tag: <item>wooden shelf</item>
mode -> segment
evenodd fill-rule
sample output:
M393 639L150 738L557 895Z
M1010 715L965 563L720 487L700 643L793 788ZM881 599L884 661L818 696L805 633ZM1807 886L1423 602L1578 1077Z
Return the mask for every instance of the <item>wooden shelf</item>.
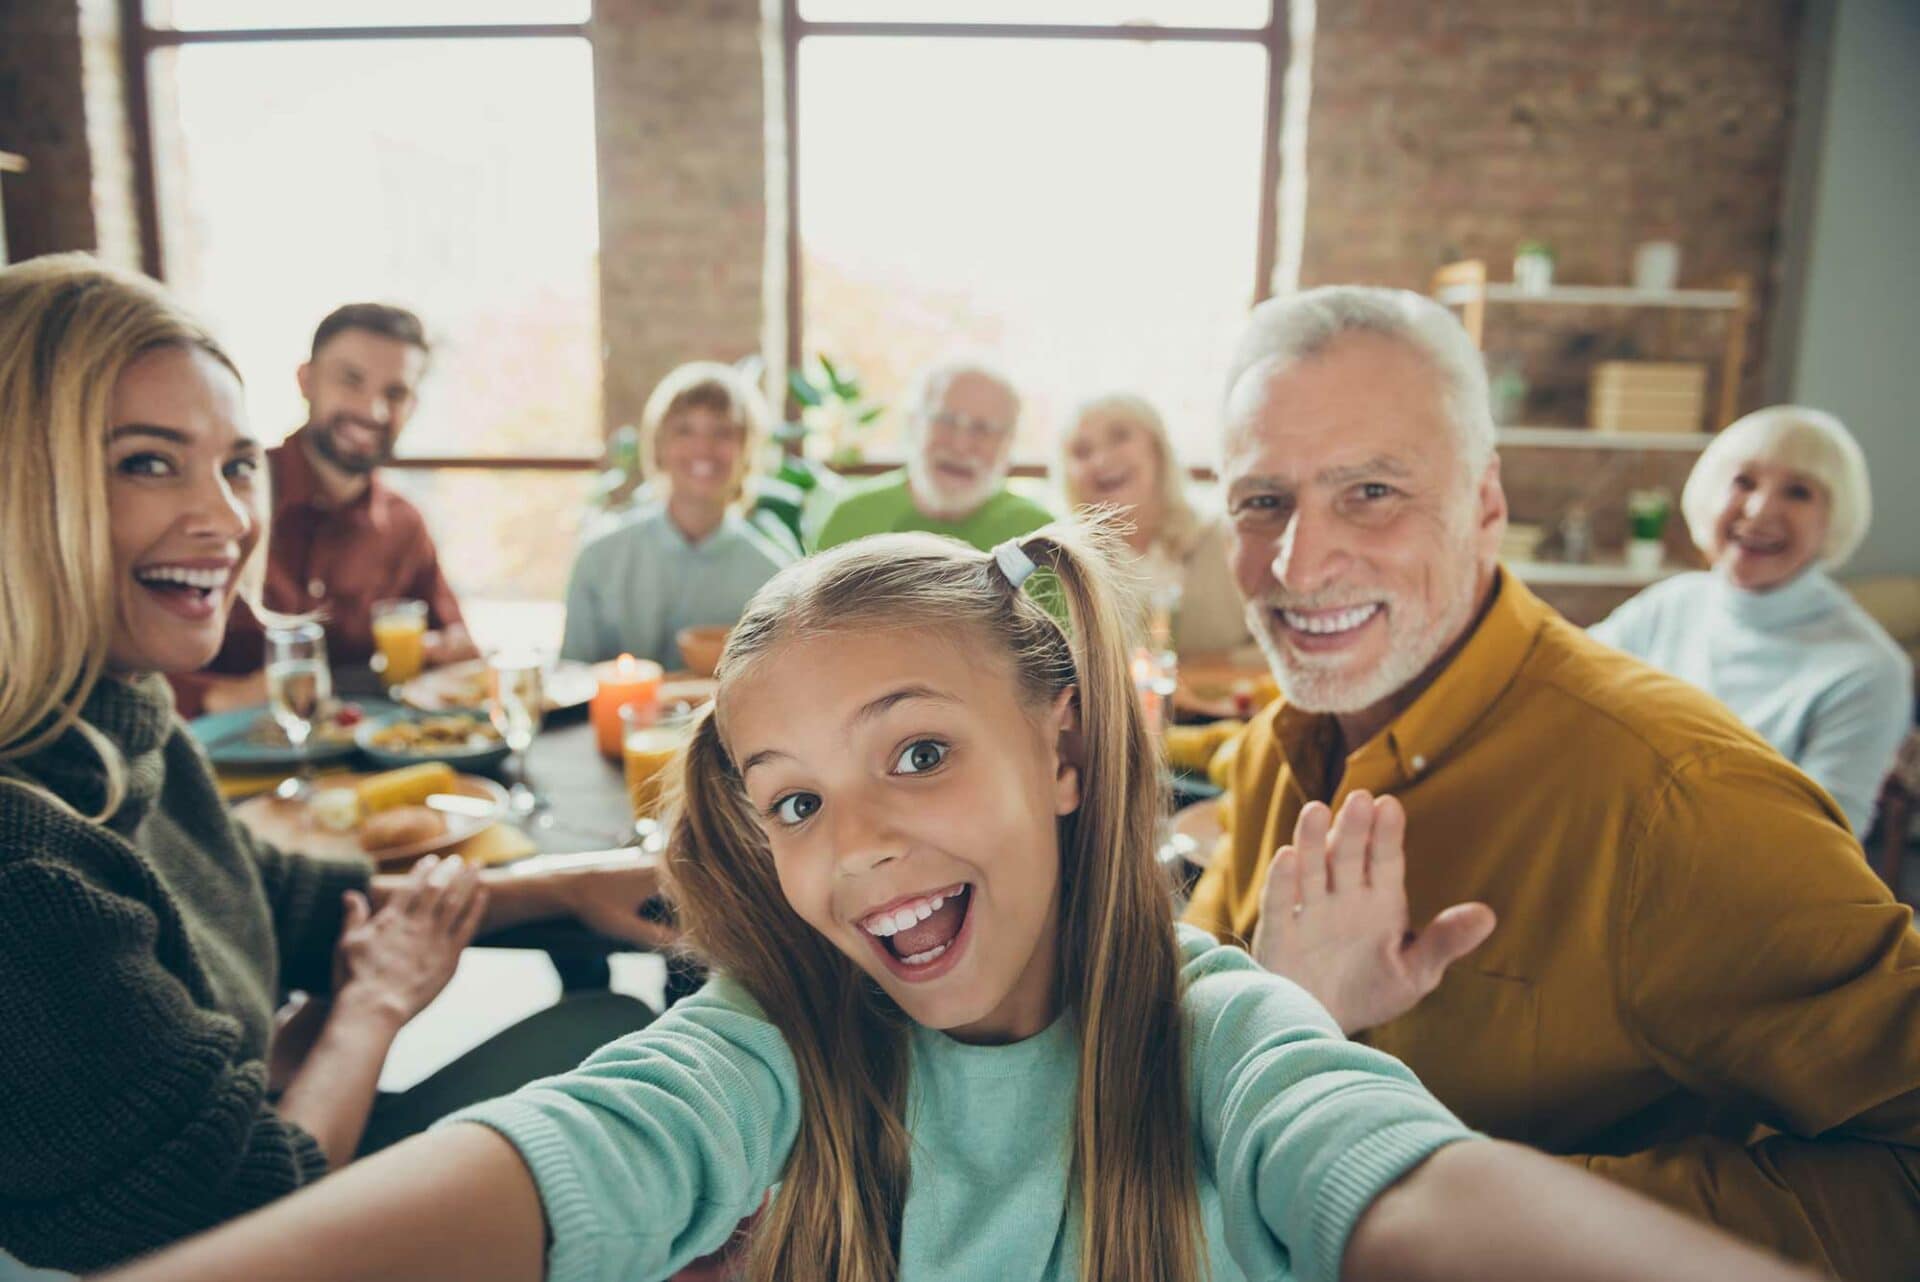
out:
M1594 449L1628 451L1661 450L1696 452L1703 450L1715 437L1710 433L1625 433L1601 432L1586 428L1513 426L1497 428L1497 444L1503 448L1531 448Z
M1451 305L1462 305L1472 302L1555 305L1735 310L1744 305L1744 296L1738 290L1678 290L1652 291L1623 286L1555 286L1543 292L1527 292L1510 283L1489 282L1483 285L1464 283L1444 285L1435 294L1439 301Z
M1619 558L1604 558L1586 563L1507 561L1506 566L1528 584L1546 586L1643 587L1687 571L1688 566L1665 564L1651 571L1632 568Z
M1690 309L1728 312L1719 378L1719 401L1713 420L1716 427L1724 427L1737 417L1739 386L1752 301L1749 281L1743 276L1735 275L1728 290L1644 290L1622 286L1560 286L1537 292L1524 292L1512 284L1489 282L1485 260L1471 259L1446 264L1433 275L1431 295L1444 305L1462 307L1461 321L1475 347L1484 349L1486 308L1493 303ZM1642 439L1641 448L1650 448Z

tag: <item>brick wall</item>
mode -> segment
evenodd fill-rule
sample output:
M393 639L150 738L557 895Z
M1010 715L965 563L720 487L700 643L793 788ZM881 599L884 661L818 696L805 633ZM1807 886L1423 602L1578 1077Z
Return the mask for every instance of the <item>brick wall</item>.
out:
M2 177L8 250L14 260L56 251L94 248L96 238L91 199L92 174L82 88L80 14L72 4L31 3L0 6L0 149L27 156L30 171Z
M597 0L593 34L599 137L602 315L606 362L605 404L609 424L635 422L654 383L676 364L695 358L735 359L761 350L767 209L767 158L760 0Z
M1452 257L1485 257L1495 279L1507 279L1516 244L1538 238L1555 247L1562 281L1625 283L1637 242L1671 238L1682 246L1682 284L1717 283L1736 271L1752 278L1761 302L1749 335L1744 407L1757 404L1767 300L1776 258L1800 14L1793 0L1455 0L1429 5L1390 0L1319 0L1307 155L1308 185L1302 284L1360 281L1426 289L1435 266ZM1646 318L1622 329L1619 314L1595 309L1512 320L1496 315L1489 353L1524 352L1542 400L1530 407L1534 421L1576 421L1582 409L1588 347L1628 341L1649 354L1709 355L1718 349L1720 321L1699 316Z

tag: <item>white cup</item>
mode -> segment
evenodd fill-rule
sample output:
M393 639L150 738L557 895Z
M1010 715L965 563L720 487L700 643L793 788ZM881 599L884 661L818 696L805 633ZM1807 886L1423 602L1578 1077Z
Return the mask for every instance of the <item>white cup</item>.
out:
M1680 256L1679 246L1672 241L1651 241L1640 244L1634 253L1633 282L1635 289L1645 291L1671 291L1677 287Z

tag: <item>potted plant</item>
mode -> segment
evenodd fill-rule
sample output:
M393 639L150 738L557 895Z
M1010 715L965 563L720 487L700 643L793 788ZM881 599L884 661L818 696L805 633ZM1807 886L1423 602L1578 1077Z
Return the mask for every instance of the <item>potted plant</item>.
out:
M802 509L830 497L843 484L832 469L860 463L865 456L865 438L886 407L868 402L856 372L820 353L806 367L789 369L787 382L792 401L800 408L796 418L780 425L773 433L774 452L765 473L756 484L758 510L772 515L799 537Z
M1528 240L1520 243L1516 250L1514 265L1514 282L1517 289L1526 294L1545 294L1552 286L1556 259L1553 249L1543 241Z
M1629 535L1627 549L1627 564L1632 569L1648 573L1659 570L1665 559L1665 531L1671 508L1671 497L1666 490L1656 488L1630 491L1627 502Z

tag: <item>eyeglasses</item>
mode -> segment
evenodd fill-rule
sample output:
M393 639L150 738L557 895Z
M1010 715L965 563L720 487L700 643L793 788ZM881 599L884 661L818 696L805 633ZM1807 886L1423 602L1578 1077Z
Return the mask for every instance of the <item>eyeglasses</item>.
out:
M1010 425L972 416L958 411L942 409L929 418L930 425L982 443L997 440L1006 435L1010 429Z

